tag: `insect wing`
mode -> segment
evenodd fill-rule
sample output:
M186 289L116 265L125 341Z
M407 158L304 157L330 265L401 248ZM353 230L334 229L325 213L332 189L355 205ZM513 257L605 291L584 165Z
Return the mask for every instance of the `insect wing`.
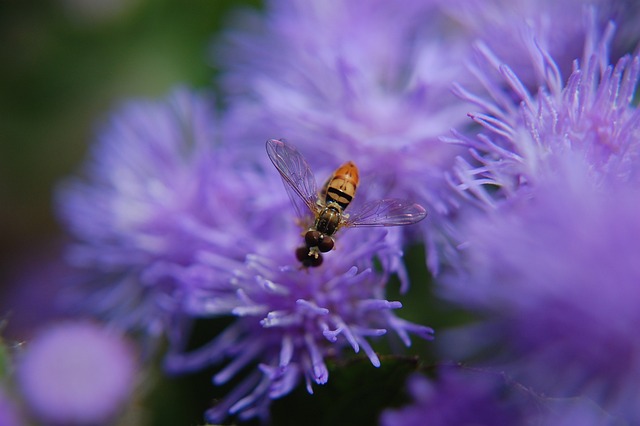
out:
M345 226L349 227L382 226L397 226L414 224L424 219L427 215L426 210L418 204L406 200L394 199L384 199L366 203L356 212L351 215L346 221Z
M266 148L268 156L280 174L287 192L296 212L297 216L301 219L307 218L315 212L316 206L317 191L315 178L309 166L303 156L293 147L280 140L271 139L266 142Z

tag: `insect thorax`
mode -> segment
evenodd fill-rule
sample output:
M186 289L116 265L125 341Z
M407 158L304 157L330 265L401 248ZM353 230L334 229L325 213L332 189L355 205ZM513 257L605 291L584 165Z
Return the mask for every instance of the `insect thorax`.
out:
M330 204L322 209L318 215L315 224L315 229L319 232L323 234L328 236L332 236L337 230L341 222L342 218L342 212L340 206L331 202Z

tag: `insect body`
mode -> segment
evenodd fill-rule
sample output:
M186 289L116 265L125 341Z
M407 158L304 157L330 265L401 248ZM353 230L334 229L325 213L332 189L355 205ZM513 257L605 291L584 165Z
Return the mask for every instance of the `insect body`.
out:
M316 202L321 209L316 219L315 229L323 234L330 236L336 232L339 226L344 211L349 205L355 196L356 191L359 181L359 177L358 170L354 163L350 161L339 167L327 181L320 193L318 201Z
M305 246L297 249L296 256L305 266L319 266L322 262L322 253L332 250L335 243L333 236L337 231L344 227L389 226L409 225L418 222L426 217L426 211L422 206L408 201L396 199L386 199L369 202L350 214L345 213L355 196L359 181L359 174L356 165L350 161L339 167L329 178L320 192L317 191L315 178L305 159L295 148L280 140L270 139L266 144L268 156L280 174L300 222L306 230L304 234Z

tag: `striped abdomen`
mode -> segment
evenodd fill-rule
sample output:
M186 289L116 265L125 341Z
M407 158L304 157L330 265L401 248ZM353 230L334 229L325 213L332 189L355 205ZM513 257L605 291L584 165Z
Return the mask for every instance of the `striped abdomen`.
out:
M355 195L359 180L359 175L357 167L353 162L349 161L338 168L328 180L323 189L324 204L327 206L335 205L339 206L341 212L345 210L352 200Z

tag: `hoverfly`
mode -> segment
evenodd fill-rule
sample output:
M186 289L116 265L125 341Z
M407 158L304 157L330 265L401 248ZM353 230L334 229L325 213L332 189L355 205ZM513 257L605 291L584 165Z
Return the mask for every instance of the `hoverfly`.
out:
M305 159L295 148L281 140L271 139L266 142L267 154L280 174L289 197L293 205L300 224L306 229L304 236L305 246L296 249L296 257L306 267L317 267L322 263L322 254L332 250L335 244L333 237L338 230L349 227L369 227L409 225L419 222L427 216L426 210L418 204L398 199L383 199L366 203L355 211L345 212L355 196L359 181L359 174L356 165L350 161L342 165L330 176L321 190L317 190L315 177Z

